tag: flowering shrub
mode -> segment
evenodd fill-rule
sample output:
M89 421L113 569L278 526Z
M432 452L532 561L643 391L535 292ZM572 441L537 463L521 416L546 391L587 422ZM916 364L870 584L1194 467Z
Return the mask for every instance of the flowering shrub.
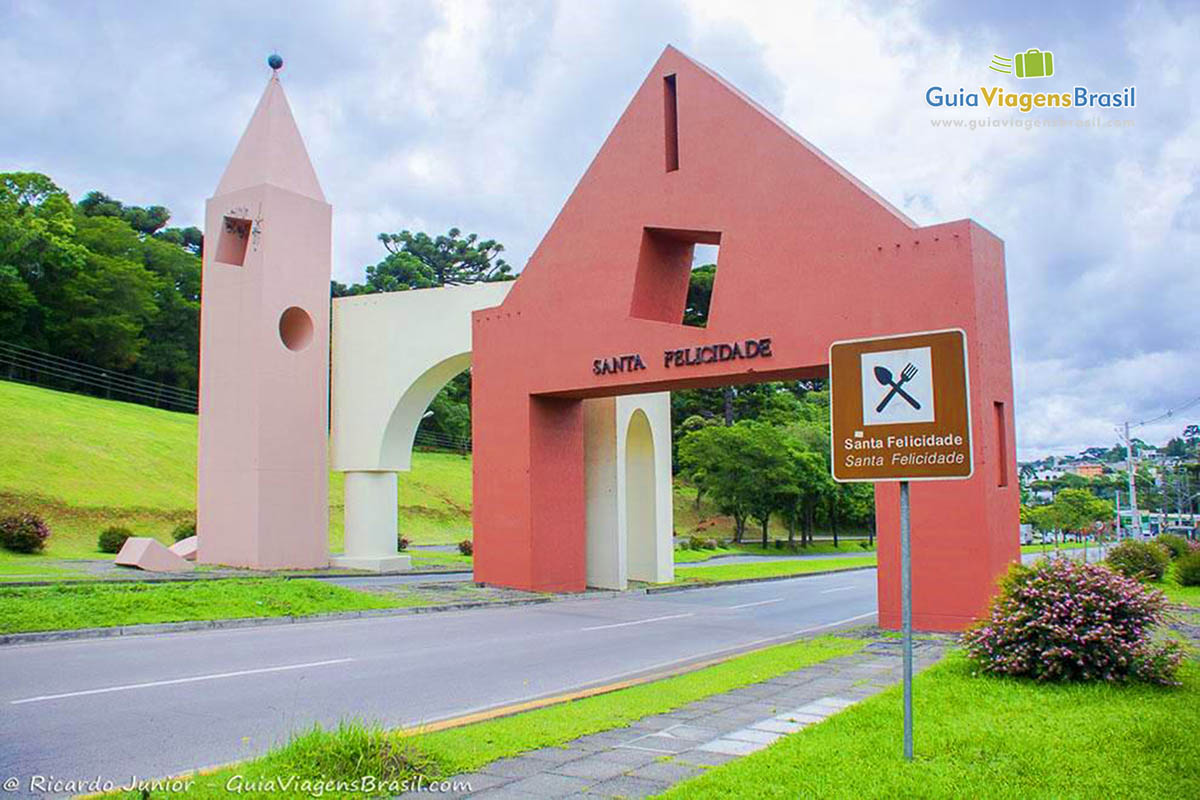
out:
M1162 579L1170 562L1168 551L1162 545L1152 542L1144 542L1131 539L1124 541L1110 549L1106 561L1111 568L1128 577L1143 580L1158 581Z
M1183 586L1200 586L1200 548L1196 548L1176 561L1175 570L1176 581Z
M473 556L473 542L469 539L465 539L459 542L458 547L461 554L465 556Z
M403 551L407 550L410 544L410 540L403 536L399 536L397 542L397 547L398 551Z
M1162 622L1166 601L1164 593L1152 590L1101 565L1082 563L1067 559L1046 559L1031 567L1015 565L1001 583L1000 591L992 603L988 617L966 633L964 639L969 656L986 672L1049 681L1084 680L1122 681L1131 679L1163 684L1174 684L1174 674L1182 658L1181 645L1172 641L1161 644L1151 641L1152 628Z
M23 513L0 519L0 545L13 552L26 553L32 553L42 551L50 534L49 526L38 516L30 513Z

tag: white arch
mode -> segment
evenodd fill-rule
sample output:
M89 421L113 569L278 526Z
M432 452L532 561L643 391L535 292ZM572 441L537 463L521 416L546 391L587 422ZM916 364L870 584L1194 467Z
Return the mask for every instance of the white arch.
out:
M410 469L412 449L418 427L426 410L440 391L452 379L471 366L471 353L467 351L450 357L432 366L413 382L396 405L384 431L379 460L381 465L401 465L396 469Z
M471 365L471 312L500 305L513 285L509 282L420 290L334 299L333 304L331 395L331 468L345 473L345 554L331 559L335 566L380 570L407 569L411 560L397 552L397 472L410 470L413 441L422 416L438 392L453 377ZM669 392L584 401L587 495L587 584L595 586L624 589L629 578L660 583L673 578L670 412ZM650 473L641 470L633 495L641 510L653 505L653 539L647 538L646 518L639 516L638 555L629 559L626 500L629 490L626 465L631 419L636 412L642 421L633 436L633 450L641 466L650 465ZM653 503L642 502L646 474L653 475Z
M654 438L649 421L643 409L639 408L632 413L626 431L624 468L625 500L625 528L627 563L627 574L630 579L654 582L656 575L655 533L657 522L655 484L655 467Z
M379 570L407 569L412 561L397 552L397 471L410 471L412 444L422 416L437 393L452 378L471 364L471 311L500 305L513 284L490 283L340 298L333 301L331 396L331 458L333 470L345 472L345 553L332 559L334 566Z

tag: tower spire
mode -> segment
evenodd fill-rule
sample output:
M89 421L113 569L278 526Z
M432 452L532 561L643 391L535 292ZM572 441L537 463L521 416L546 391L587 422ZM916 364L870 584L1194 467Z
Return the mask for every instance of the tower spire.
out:
M325 198L278 76L283 60L274 54L269 60L272 74L250 121L240 140L215 192L216 197L264 183L324 202Z

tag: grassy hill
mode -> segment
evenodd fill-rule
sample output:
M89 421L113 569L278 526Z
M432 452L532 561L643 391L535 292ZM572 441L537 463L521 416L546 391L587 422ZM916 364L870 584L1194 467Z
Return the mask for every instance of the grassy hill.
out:
M52 558L109 558L96 550L97 535L105 526L123 525L138 535L149 535L169 543L173 527L194 517L197 416L0 381L0 515L23 509L43 515L53 532L45 556ZM401 533L417 544L450 544L471 536L471 458L450 454L417 452L413 457L413 471L399 474L398 502ZM708 538L728 538L732 533L732 521L718 513L707 500L695 505L695 490L677 483L674 494L676 532ZM343 475L330 474L330 545L333 553L342 550ZM22 559L0 550L0 562L10 574ZM773 522L771 536L785 538L787 533ZM758 531L747 532L752 542Z
M100 557L95 540L101 528L117 524L170 543L172 528L194 516L197 416L0 381L0 514L26 509L45 516L53 531L45 555L60 558ZM404 534L417 543L452 543L470 536L471 460L453 454L415 453L412 472L400 474L398 498ZM342 474L332 473L330 481L330 538L333 551L342 549Z

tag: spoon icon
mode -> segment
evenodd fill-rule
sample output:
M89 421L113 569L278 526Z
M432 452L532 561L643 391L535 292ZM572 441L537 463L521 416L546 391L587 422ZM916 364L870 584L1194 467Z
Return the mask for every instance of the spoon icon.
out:
M917 368L910 363L903 368L899 381L895 380L891 371L883 366L874 366L874 374L876 379L881 385L890 386L890 390L876 408L876 413L882 413L894 396L899 395L905 399L914 409L921 409L920 403L900 387L911 379L917 374Z

